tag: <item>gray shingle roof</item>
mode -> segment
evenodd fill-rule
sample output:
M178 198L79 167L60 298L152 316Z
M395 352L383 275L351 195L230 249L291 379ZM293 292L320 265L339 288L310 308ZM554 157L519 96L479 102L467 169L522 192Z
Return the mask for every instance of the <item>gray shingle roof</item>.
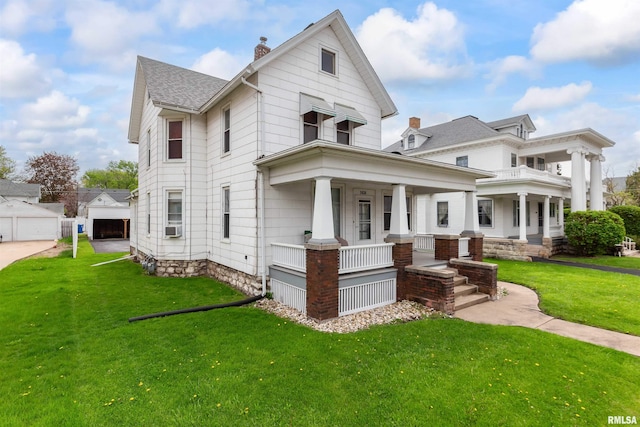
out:
M494 129L498 129L512 125L518 124L529 116L525 115L521 115L489 122L486 122L487 126L488 126Z
M501 134L475 117L471 116L465 116L451 121L433 126L419 129L421 133L432 135L422 145L411 150L406 150L401 147L401 140L383 149L388 152L413 153L429 150L436 149L481 139L493 137Z
M90 188L78 188L78 202L83 203L89 203L101 194L104 193L108 194L111 197L117 202L124 203L128 202L127 198L132 193L126 189L112 189Z
M197 110L229 82L226 80L147 58L139 56L138 60L142 68L145 78L150 97L154 102L193 110Z
M0 179L0 196L9 197L40 197L40 184L19 183L13 182L9 180L4 179Z

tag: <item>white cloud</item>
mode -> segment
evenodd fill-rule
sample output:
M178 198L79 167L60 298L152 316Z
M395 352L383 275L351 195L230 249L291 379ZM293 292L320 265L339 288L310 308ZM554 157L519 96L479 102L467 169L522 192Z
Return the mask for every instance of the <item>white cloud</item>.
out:
M367 18L357 30L357 39L382 80L451 79L466 75L469 71L469 64L466 57L463 28L453 13L445 9L440 9L433 3L427 2L417 8L418 16L412 20L406 20L396 9L384 8Z
M44 71L38 63L37 58L35 54L26 54L19 43L10 40L0 39L0 58L2 58L2 72L0 72L0 98L19 98L32 97L41 94L49 88L51 82L45 75Z
M242 60L241 58L235 57L229 53L216 47L215 49L199 57L194 63L192 67L193 70L227 80L233 78L243 66L249 63L249 60Z
M162 0L157 6L159 13L171 20L173 24L181 28L191 29L203 25L211 25L216 24L222 21L237 20L242 20L251 15L251 7L254 2L247 0L216 0L214 3L209 0ZM262 5L256 5L256 7L265 7Z
M577 60L585 60L603 64L624 62L637 60L640 54L640 0L576 0L565 10L556 15L554 20L536 26L533 32L531 54L534 59L546 62L559 62Z
M20 111L22 119L20 121L22 126L27 129L31 128L48 130L53 129L61 129L76 128L82 126L86 121L90 112L90 108L80 104L79 100L70 98L58 91L53 91L48 96L40 98L34 103L26 104Z
M7 2L0 10L0 21L2 24L2 30L3 34L16 36L28 31L39 30L48 30L55 27L55 21L53 8L55 5L53 1L49 0L32 0L28 1L22 0L13 0Z
M523 56L511 55L493 62L494 63L489 64L490 72L484 76L492 80L487 87L488 91L493 91L505 81L510 74L514 74L516 73L525 75L531 78L538 78L541 72L539 64Z
M634 102L640 102L640 93L636 95L630 95L628 96L628 100Z
M581 101L588 95L592 88L592 83L587 81L577 85L573 83L560 87L543 88L537 87L530 87L522 98L515 103L512 109L516 112L553 109L575 104Z
M71 41L81 49L83 61L107 63L111 68L130 67L135 61L135 54L131 47L136 45L138 39L155 32L157 28L153 14L141 12L132 12L113 3L96 0L85 0L74 3L74 7L68 7L66 14L66 20L71 29Z

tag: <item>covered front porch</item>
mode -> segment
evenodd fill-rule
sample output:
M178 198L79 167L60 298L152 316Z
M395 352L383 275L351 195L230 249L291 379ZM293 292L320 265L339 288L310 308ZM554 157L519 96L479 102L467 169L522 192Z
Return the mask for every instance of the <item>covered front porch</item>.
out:
M493 176L485 172L372 150L317 141L260 160L255 163L265 175L265 183L280 194L300 192L300 188L309 188L312 201L308 209L309 221L303 241L294 241L303 235L302 230L271 236L268 243L270 288L274 298L317 319L327 319L392 303L405 298L405 266L443 264L454 254L469 255L481 258L482 237L474 223L475 212L470 212L468 236L436 236L415 236L415 196L440 192L462 191L474 198L475 178ZM424 252L413 252L416 238ZM428 246L433 246L433 255L428 252Z

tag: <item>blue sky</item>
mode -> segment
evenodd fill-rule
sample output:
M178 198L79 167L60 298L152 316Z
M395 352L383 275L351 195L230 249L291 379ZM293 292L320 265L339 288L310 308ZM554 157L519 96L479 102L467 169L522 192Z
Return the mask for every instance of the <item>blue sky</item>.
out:
M470 114L488 122L528 112L537 128L536 136L591 127L616 142L615 148L605 150L605 175L625 176L640 164L640 0L528 0L344 1L324 0L321 5L285 0L139 0L117 1L87 0L0 0L0 143L21 170L27 158L49 150L76 156L82 172L92 168L103 168L112 160L136 160L136 147L126 141L136 54L229 79L251 60L260 36L267 36L269 47L275 47L334 10L339 8L399 109L399 115L383 122L383 147L397 140L413 115L421 118L424 127Z

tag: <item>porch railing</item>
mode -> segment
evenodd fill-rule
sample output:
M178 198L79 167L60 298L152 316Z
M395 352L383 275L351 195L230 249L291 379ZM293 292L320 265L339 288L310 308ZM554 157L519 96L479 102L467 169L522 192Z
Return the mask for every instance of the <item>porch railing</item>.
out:
M347 246L339 248L339 274L341 274L358 271L362 271L386 267L393 266L392 248L394 244L391 243L356 246Z
M458 256L460 257L464 257L469 256L469 244L470 238L468 237L461 237L458 242Z
M271 291L275 300L300 311L301 312L306 314L306 290L272 278L270 282L271 286Z
M279 243L272 243L272 264L302 272L306 272L306 254L304 245L299 245Z
M622 244L625 249L631 251L636 249L636 242L635 242L629 237L624 237Z
M485 178L477 180L479 184L496 180L527 179L549 182L559 184L570 185L570 178L568 177L556 175L547 171L542 171L521 165L520 167L498 170L492 172L497 176L494 178Z
M339 289L339 306L338 310L339 316L342 316L390 304L396 302L396 279L388 279L384 280L347 287Z
M435 239L434 235L415 235L414 244L414 250L417 250L429 252L435 252Z

